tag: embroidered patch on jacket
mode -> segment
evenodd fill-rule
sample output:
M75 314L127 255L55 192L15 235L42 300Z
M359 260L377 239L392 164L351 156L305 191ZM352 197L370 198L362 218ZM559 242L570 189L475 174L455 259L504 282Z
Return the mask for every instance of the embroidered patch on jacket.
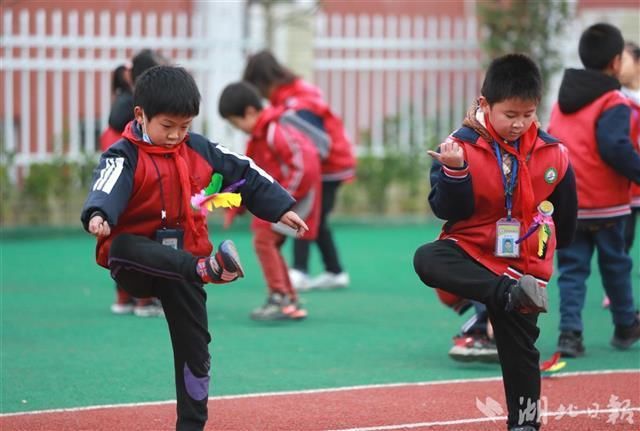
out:
M558 174L556 169L552 167L549 167L545 172L544 177L545 181L549 184L553 184L557 179L558 178Z

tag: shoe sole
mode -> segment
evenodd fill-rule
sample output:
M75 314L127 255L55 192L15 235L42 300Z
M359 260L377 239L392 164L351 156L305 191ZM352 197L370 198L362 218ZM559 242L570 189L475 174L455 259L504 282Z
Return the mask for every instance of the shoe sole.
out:
M576 358L581 357L585 355L585 351L575 352L563 351L565 350L558 349L557 352L561 354L559 355L563 358Z
M620 350L626 350L633 346L633 344L637 343L640 339L636 339L628 341L621 341L615 338L612 338L610 342L611 345L616 348Z
M244 276L244 271L241 263L239 257L237 250L233 241L229 240L224 240L220 245L218 251L223 254L222 259L228 258L236 269L239 278Z
M525 308L525 313L535 313L537 312L546 313L548 309L548 295L546 289L539 286L537 281L533 276L525 275L519 280L518 284L522 293L523 293L529 303Z

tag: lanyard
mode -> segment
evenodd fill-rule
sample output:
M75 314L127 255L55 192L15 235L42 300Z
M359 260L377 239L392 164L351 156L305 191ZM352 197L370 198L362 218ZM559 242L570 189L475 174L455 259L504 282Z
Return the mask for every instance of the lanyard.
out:
M511 220L512 212L512 202L518 171L518 161L516 157L510 154L508 156L512 158L511 171L511 178L509 184L507 184L507 178L504 172L502 154L499 146L494 140L494 148L496 155L498 164L502 179L503 185L505 192L505 207L507 211L507 220ZM518 141L514 144L517 151L518 149Z
M161 214L162 228L165 229L167 228L167 214L164 196L164 192L159 169L155 160L153 156L149 154L149 156L155 168L158 178L158 182L160 191L161 205L162 205ZM182 212L182 207L180 207L178 219L180 219Z

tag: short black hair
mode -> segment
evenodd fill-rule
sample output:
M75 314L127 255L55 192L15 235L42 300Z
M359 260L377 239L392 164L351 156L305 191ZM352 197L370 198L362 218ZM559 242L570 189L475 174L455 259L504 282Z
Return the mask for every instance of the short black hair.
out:
M581 35L579 43L579 56L581 61L585 68L597 70L601 71L607 68L613 59L618 55L622 54L624 47L624 39L619 29L612 25L605 23L597 23L586 29Z
M244 117L246 108L250 106L259 111L263 109L262 101L259 93L256 87L245 81L228 84L224 89L219 99L219 113L221 117L226 118L231 116Z
M201 96L194 79L184 68L171 66L155 66L141 75L135 85L133 98L134 106L140 106L149 120L158 114L166 114L187 117L193 117L198 116Z
M542 97L543 86L540 71L538 67L534 61L526 55L513 53L494 59L490 64L487 70L481 89L481 93L490 105L509 99L533 100L538 104Z
M169 65L169 61L158 52L150 49L143 49L136 54L132 59L132 63L131 78L134 85L139 77L147 70L155 66L162 65Z
M296 74L286 67L281 64L269 50L262 50L250 56L247 62L242 79L256 86L260 93L264 98L268 97L268 90L273 85L277 86L290 83L298 78Z

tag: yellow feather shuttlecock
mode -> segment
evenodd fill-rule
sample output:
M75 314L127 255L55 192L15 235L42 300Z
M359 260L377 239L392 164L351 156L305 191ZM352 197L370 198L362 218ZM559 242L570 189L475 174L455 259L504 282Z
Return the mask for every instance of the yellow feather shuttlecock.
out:
M206 203L207 209L212 212L214 208L223 208L240 207L242 199L240 193L217 193Z

